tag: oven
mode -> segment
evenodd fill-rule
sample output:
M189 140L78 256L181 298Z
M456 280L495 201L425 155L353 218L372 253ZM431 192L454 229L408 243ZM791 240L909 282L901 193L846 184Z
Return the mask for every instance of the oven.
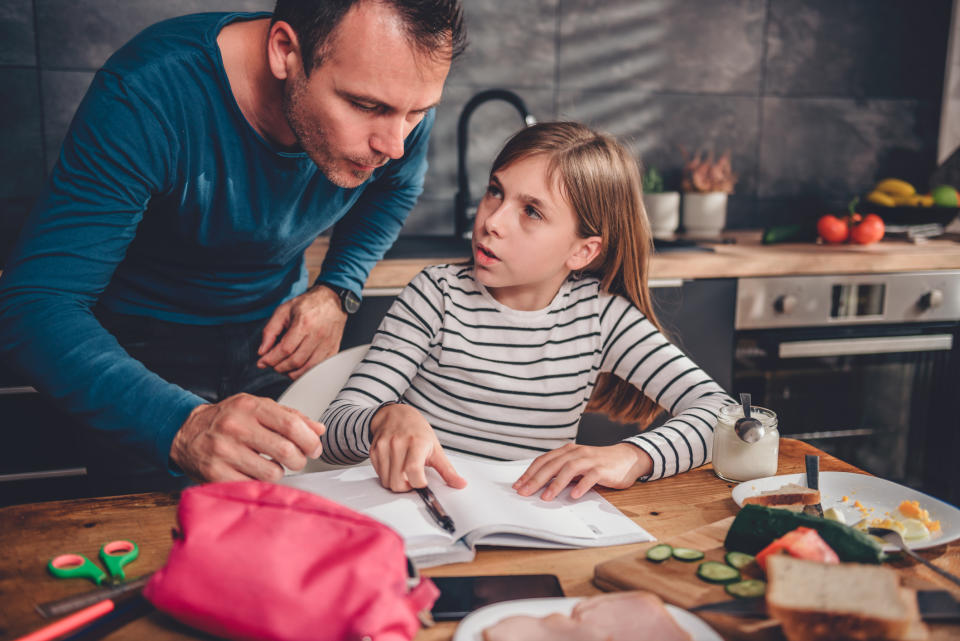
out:
M752 393L754 402L778 412L781 435L804 440L873 474L920 489L952 503L960 503L960 411L960 350L960 270L890 274L749 278L738 280L735 325L733 391Z

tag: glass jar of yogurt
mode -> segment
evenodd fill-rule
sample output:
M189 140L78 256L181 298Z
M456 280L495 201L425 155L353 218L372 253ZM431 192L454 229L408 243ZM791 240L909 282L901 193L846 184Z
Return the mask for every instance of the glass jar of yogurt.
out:
M740 482L775 475L778 468L779 436L777 416L772 410L755 406L751 407L751 416L760 421L765 430L764 437L753 443L747 443L738 436L734 429L735 422L743 416L743 408L740 404L720 407L714 434L712 463L716 475L724 480Z

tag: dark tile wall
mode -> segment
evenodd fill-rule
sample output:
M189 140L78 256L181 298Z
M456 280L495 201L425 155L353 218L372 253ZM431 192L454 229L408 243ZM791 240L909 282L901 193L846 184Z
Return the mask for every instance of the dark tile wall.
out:
M408 222L406 233L445 234L452 232L452 205L456 187L456 122L462 107L475 92L495 86L516 90L539 119L577 118L622 137L645 163L658 166L674 186L678 183L682 149L730 151L740 179L729 209L728 227L756 227L814 217L826 209L838 208L881 176L895 175L917 182L922 189L934 168L951 0L842 0L464 0L472 46L451 71L431 145L429 173L424 194ZM0 108L0 248L2 260L56 156L73 112L97 67L119 46L145 26L168 17L198 11L270 9L274 0L0 0L0 81L6 89ZM479 107L470 123L469 168L472 195L480 195L490 163L502 141L520 125L520 118L508 104L492 102Z

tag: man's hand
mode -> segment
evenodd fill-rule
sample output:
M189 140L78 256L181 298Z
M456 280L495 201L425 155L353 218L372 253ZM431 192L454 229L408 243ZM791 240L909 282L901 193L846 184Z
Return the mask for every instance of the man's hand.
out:
M263 329L263 338L257 353L261 356L257 364L260 368L271 367L278 372L287 374L295 381L313 366L338 352L346 319L339 296L330 289L321 284L279 306Z
M618 489L628 488L639 478L651 473L653 462L649 455L639 447L624 442L610 446L595 447L570 443L536 458L512 487L522 496L529 496L546 486L540 498L547 501L554 499L575 479L580 479L570 493L571 498L578 499L595 485Z
M427 484L425 469L428 465L434 468L449 486L460 489L466 486L467 481L459 476L444 452L432 428L415 408L402 404L389 404L379 409L371 421L372 438L370 452L370 460L384 487L396 492L406 492L413 488L424 488Z
M216 404L203 404L194 409L174 437L170 453L171 458L189 477L204 481L227 481L253 479L276 481L283 477L284 471L280 464L294 471L305 467L307 457L316 459L321 453L320 437L325 428L321 423L311 420L296 410L281 405L269 399L239 393ZM272 461L262 457L261 453L271 457Z

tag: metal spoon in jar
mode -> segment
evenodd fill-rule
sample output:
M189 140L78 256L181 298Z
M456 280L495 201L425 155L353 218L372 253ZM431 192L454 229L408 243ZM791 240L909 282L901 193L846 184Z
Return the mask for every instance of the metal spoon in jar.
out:
M739 438L745 442L749 443L753 443L761 439L765 433L765 428L759 420L751 417L751 395L748 393L741 393L740 398L743 409L744 417L737 420L734 425L734 429Z

